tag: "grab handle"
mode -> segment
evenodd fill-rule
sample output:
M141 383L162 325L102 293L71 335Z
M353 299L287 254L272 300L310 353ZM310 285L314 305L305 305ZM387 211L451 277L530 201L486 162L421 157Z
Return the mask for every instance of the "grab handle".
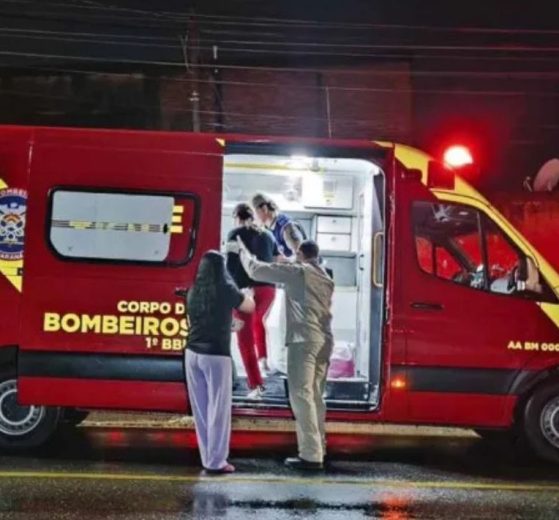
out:
M384 232L381 231L374 234L373 239L373 265L372 282L375 287L379 288L383 288L383 282L379 275L379 266L382 267L381 259L383 258L383 246Z

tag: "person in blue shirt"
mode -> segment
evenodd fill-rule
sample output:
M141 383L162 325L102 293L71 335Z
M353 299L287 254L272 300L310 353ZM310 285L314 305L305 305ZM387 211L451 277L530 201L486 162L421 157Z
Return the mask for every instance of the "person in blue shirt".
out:
M257 193L252 198L252 205L260 222L268 228L272 233L277 242L279 251L284 258L293 259L296 252L301 244L306 238L305 233L301 226L295 221L285 214L280 212L276 203L269 197L262 193Z

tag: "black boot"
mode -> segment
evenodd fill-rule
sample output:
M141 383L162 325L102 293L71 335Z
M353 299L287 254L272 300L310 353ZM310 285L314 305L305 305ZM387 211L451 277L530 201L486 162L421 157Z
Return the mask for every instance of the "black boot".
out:
M308 461L299 457L285 458L284 464L288 467L292 469L312 471L318 471L324 469L323 463L319 462L314 462Z

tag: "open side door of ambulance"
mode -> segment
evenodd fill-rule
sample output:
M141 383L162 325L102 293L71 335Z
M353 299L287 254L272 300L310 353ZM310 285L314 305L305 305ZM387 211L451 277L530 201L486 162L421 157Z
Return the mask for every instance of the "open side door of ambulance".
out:
M233 225L232 210L238 202L249 202L255 192L264 192L278 204L279 210L295 220L305 230L307 237L317 241L326 267L333 272L335 287L332 310L335 345L328 376L326 394L328 409L366 411L378 406L381 371L381 347L385 316L385 173L383 169L386 162L390 165L391 149L378 147L372 143L353 143L327 144L319 141L278 139L277 141L241 142L227 140L224 163L224 191L222 213L222 242ZM288 406L289 389L285 375L286 367L285 330L282 326L285 322L285 294L280 286L276 292L276 298L266 321L269 364L277 373L265 379L266 390L262 399L255 403L246 398L248 389L243 378L243 364L237 359L239 382L234 393L234 405L239 408L284 408ZM232 348L234 361L237 348Z

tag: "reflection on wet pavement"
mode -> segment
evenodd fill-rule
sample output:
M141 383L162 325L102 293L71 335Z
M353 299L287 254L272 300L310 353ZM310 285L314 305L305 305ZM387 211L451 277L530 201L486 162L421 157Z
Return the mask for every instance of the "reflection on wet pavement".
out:
M0 474L0 518L198 518L263 519L319 518L324 519L375 518L391 520L418 519L505 519L527 518L556 519L559 508L559 473L557 469L523 457L504 446L493 445L474 439L405 437L377 439L333 438L330 443L332 459L325 474L295 474L282 466L281 458L292 451L294 443L277 444L278 439L261 437L255 442L254 433L234 440L233 459L239 471L230 477L201 477L191 432L181 431L79 429L60 436L45 450L29 455L3 456Z

